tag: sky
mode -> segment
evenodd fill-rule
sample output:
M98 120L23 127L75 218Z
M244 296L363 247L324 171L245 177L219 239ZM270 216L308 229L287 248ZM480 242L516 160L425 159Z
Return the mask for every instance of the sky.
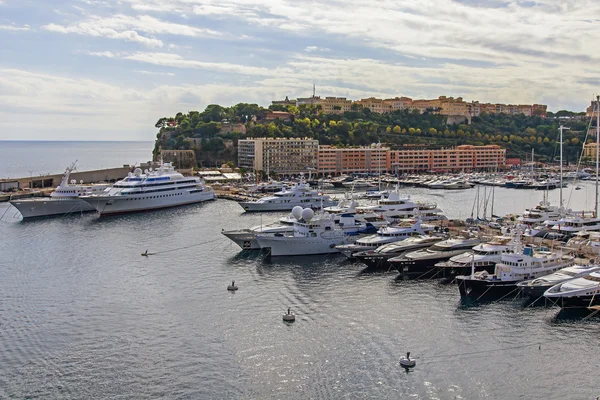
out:
M202 110L209 104L232 105L243 101L268 106L271 100L311 95L315 83L317 95L351 98L408 96L414 98L434 98L443 95L494 103L547 104L550 110L584 111L600 88L600 56L597 50L600 43L600 2L596 0L257 0L0 0L0 140L153 140L157 132L153 125L159 118L193 110Z

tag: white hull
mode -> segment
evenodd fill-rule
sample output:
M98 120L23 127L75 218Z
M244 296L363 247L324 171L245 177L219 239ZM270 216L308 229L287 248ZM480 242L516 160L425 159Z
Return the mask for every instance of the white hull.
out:
M335 201L323 201L323 202L315 200L315 201L301 203L299 202L291 202L271 203L249 202L239 202L240 206L247 212L281 211L291 211L293 207L298 206L305 208L309 208L318 209L322 207L320 206L326 207L333 206L337 204Z
M335 253L340 253L334 246L352 243L355 239L354 237L342 236L338 234L330 237L323 235L320 237L306 237L280 236L266 237L268 236L257 236L256 239L260 247L264 249L269 248L271 256L284 256L311 255Z
M147 194L141 193L132 194L124 196L94 196L86 197L85 201L95 208L100 215L104 216L128 213L148 211L179 206L207 201L215 199L215 192L211 189L207 188L203 190L176 190L163 194L151 193Z
M94 207L79 198L65 199L40 198L38 199L28 199L9 201L13 206L18 209L24 219L31 218L52 216L94 211Z

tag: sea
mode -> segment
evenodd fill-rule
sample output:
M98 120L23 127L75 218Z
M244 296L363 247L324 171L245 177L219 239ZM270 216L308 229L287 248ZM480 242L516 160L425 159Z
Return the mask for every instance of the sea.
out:
M277 220L282 213L246 214L235 201L221 200L149 213L100 218L92 213L22 222L16 208L0 202L0 398L41 399L141 398L151 399L593 399L600 395L600 386L594 377L599 366L600 318L543 306L530 306L518 299L475 305L462 305L457 287L430 280L400 280L396 271L369 272L342 256L268 257L258 252L245 252L220 234L222 229L244 228ZM403 189L416 200L433 201L452 218L467 217L473 208L476 189L448 192L418 188ZM542 192L511 189L495 189L495 214L520 212L541 200ZM579 192L565 190L565 201L570 198L575 209L593 204L595 186L588 181ZM408 371L398 366L398 359L409 350L418 364ZM150 147L144 142L118 162L130 163ZM94 154L95 144L87 143L81 153L71 151L68 156L83 160L82 154ZM30 160L46 171L57 161L51 154L46 165L40 150L40 159ZM123 143L99 144L96 152L111 154ZM298 318L293 324L283 323L282 316L290 306ZM233 279L240 290L232 293L225 289ZM99 155L95 162L110 167ZM553 202L559 194L556 190L549 193Z

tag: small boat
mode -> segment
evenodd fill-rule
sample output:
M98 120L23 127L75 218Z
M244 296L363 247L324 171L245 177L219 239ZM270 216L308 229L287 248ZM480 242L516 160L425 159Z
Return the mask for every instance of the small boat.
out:
M292 309L288 308L287 313L283 314L283 321L288 322L294 322L295 320L295 313L290 310Z
M575 190L580 190L583 188L581 186L577 186L576 185Z

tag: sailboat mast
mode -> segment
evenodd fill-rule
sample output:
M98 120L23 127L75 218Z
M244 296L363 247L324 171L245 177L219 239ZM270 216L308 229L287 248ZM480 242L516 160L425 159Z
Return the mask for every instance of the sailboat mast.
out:
M562 125L561 124L559 128L560 132L560 198L559 207L562 208L563 206L563 131L564 129L568 129L570 128L566 128Z
M595 208L594 217L598 219L599 203L599 176L598 178L599 171L600 135L600 96L597 96L596 107L597 111L596 122L596 179L595 202Z

